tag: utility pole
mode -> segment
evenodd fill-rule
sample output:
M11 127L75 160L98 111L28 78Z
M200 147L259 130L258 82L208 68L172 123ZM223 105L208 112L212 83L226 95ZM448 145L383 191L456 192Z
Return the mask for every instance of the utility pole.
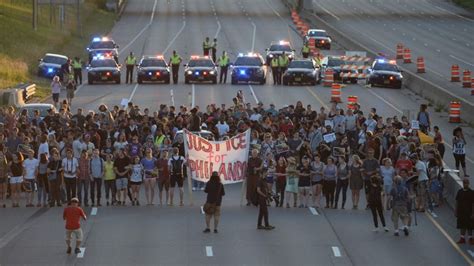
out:
M32 0L32 11L33 9L32 18L32 22L33 30L37 31L38 17L38 0Z

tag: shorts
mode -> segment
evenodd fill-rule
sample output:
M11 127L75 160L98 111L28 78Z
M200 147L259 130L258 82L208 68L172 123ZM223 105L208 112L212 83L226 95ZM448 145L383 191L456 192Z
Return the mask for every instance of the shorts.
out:
M16 177L11 177L10 180L10 184L21 184L23 181L23 176L18 176Z
M127 189L128 183L128 179L126 178L117 178L116 181L116 189L119 190L123 190Z
M130 185L138 185L138 186L142 184L142 182L140 181L138 182L130 181Z
M310 191L310 186L299 186L298 189L301 190Z
M158 187L160 192L161 190L162 192L163 188L167 191L169 190L170 184L170 180L169 178L161 179L161 177L158 181Z
M74 235L76 239L76 241L82 241L83 239L83 233L81 228L78 229L72 230L70 230L66 229L66 240L72 240L72 235Z
M34 179L26 179L25 177L24 182L24 187L26 192L31 192L35 190L35 186L36 180Z
M221 214L221 206L216 206L214 214L204 214L207 216L212 216L210 217L214 216L219 217Z
M184 178L181 176L172 175L170 179L170 185L172 188L176 187L176 183L180 189L181 187L182 189L184 182Z
M53 102L58 102L59 100L59 93L53 93L52 96Z
M322 185L323 184L323 180L315 181L313 179L312 184L313 186L318 185Z

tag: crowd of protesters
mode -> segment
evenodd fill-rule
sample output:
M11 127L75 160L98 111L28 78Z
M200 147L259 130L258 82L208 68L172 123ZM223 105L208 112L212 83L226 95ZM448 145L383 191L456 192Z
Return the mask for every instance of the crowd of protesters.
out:
M407 117L381 117L373 107L368 113L362 112L357 104L349 108L333 102L328 110L322 107L318 110L301 102L278 109L273 104L252 106L244 100L240 91L233 100L233 106L211 104L203 108L197 106L193 108L162 105L156 111L129 103L125 107L100 105L97 110L85 112L81 109L71 110L66 99L60 106L58 112L51 110L44 118L24 112L17 114L10 108L0 111L0 206L6 207L7 193L13 207L19 207L20 193L26 193L26 207L63 205L77 196L81 205L125 205L128 199L131 205L139 205L141 186L145 187L146 204L155 205L155 187L158 187L159 203L173 205L176 186L179 193L179 204L183 205L183 181L186 177L186 158L181 130L209 131L208 137L217 140L229 138L238 133L251 129L251 152L248 163L247 186L247 200L256 190L258 178L264 175L277 207L297 207L371 209L374 219L374 227L378 228L378 216L385 228L384 210L392 209L392 218L398 236L398 218L403 220L405 235L410 222L410 212L429 210L442 203L442 160L445 152L444 139L437 126L432 126L426 106L422 105L418 114L419 128L411 128L412 124ZM462 167L465 177L465 141L461 127L453 131L453 151L457 168ZM434 134L434 142L426 145L420 137L419 131ZM366 206L360 207L361 191L364 191ZM202 190L203 185L193 181L193 190ZM346 206L349 189L352 206ZM101 195L105 193L105 203Z

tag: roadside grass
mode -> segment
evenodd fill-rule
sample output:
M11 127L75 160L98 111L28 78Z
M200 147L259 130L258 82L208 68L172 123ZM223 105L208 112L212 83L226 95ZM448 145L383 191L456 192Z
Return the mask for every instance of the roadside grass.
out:
M38 28L35 32L32 27L32 9L31 0L0 0L0 89L10 87L22 82L33 82L37 84L37 97L46 96L49 92L49 80L36 77L38 60L46 53L52 53L63 54L70 57L78 56L84 59L88 57L85 49L92 35L103 35L108 33L113 25L117 14L97 8L103 0L86 0L81 10L82 24L82 35L77 29L75 6L65 8L65 21L61 29L59 18L59 7L50 10L50 5L43 5L39 7Z
M463 7L468 8L472 10L474 10L474 0L454 0L454 4L455 3Z

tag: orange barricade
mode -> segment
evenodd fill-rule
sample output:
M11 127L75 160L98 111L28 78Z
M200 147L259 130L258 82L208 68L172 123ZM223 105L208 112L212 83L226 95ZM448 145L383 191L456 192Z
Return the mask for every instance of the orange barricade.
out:
M358 104L358 96L348 96L348 102L347 107L348 109L352 109L352 110L356 109L356 105Z
M315 39L313 38L309 38L308 40L308 44L310 48L315 48L316 46Z
M396 55L396 59L403 59L404 49L403 51L404 47L403 44L399 43L398 45L397 43Z
M451 82L460 82L460 69L458 65L452 65L451 70Z
M333 83L331 87L331 101L334 102L340 103L341 101L341 84L337 83Z
M411 58L411 50L408 48L404 48L403 59L403 63L412 63Z
M327 87L331 87L334 81L334 72L332 68L328 68L330 69L326 69L325 74L324 80L323 82L323 86Z
M471 88L471 72L468 70L464 70L463 72L463 76L462 87L465 88Z
M457 101L452 101L450 102L449 117L449 122L452 123L460 123L461 121L460 114L461 116L461 103Z
M418 57L417 60L417 73L425 73L425 67L424 58L422 57Z

